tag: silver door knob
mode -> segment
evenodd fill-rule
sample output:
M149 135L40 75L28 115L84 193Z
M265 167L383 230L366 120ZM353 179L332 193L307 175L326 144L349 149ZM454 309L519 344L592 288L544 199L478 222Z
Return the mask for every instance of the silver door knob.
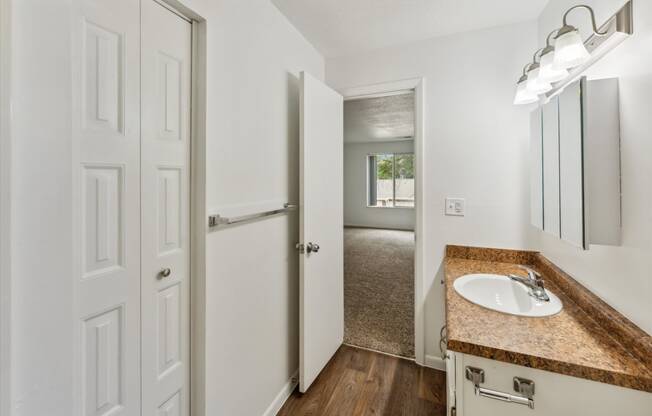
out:
M309 253L313 252L315 253L319 252L320 247L319 246L319 245L315 243L309 242L306 247L306 251Z
M169 268L164 268L159 272L159 276L163 278L169 277L171 274L171 269Z

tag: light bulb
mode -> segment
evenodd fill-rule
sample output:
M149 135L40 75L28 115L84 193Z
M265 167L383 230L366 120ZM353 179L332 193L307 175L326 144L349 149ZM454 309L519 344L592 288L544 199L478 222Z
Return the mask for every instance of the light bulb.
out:
M552 88L551 84L547 82L541 80L539 75L540 71L539 64L535 64L528 70L527 75L527 88L531 93L536 94L542 94L551 90Z
M565 69L555 69L553 64L554 58L554 47L547 47L544 51L540 58L539 79L546 82L551 83L559 81L565 78L569 75L568 71Z
M553 64L553 68L557 70L566 69L578 66L585 62L590 56L577 29L571 26L566 26L560 30L560 34L555 37L555 46Z
M514 102L515 105L519 105L530 104L538 101L538 96L535 94L530 92L527 88L527 79L524 75L519 81L516 88L516 92Z

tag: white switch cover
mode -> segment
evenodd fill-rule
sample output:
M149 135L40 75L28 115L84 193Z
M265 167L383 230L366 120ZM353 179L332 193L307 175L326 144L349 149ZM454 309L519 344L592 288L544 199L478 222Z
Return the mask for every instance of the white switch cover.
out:
M461 198L446 198L445 203L445 214L451 216L465 216L465 199Z

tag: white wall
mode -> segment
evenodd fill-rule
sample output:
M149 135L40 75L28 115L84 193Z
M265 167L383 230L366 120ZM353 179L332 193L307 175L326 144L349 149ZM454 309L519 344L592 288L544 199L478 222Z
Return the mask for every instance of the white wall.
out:
M355 86L419 77L426 77L425 106L424 185L424 235L424 265L426 355L439 356L439 330L444 322L443 290L440 281L444 248L447 243L497 247L527 248L527 226L529 222L527 160L529 128L529 109L512 105L514 87L519 75L518 71L530 57L536 45L536 22L529 22L433 39L404 46L383 49L352 57L329 59L325 65L328 84L339 89ZM444 200L446 196L466 198L466 217L444 217Z
M72 128L71 29L78 0L21 0L13 3L13 121L12 176L13 195L12 242L13 246L12 281L13 404L15 415L73 416L73 378L76 360L73 354L73 331L80 330L74 322L72 231ZM182 2L207 19L207 142L206 151L208 209L269 201L298 201L299 71L305 69L319 78L324 78L324 60L268 0L189 0ZM283 216L207 235L206 240L206 399L206 415L262 415L298 367L298 261L293 247L298 229L297 216Z
M72 208L72 129L71 38L71 5L69 1L57 0L45 1L25 0L13 2L12 17L12 221L12 385L14 415L26 416L48 414L66 416L73 414L73 331L79 327L73 325Z
M238 205L253 208L299 202L299 72L304 69L322 80L324 76L324 60L268 0L245 1L235 0L223 1L198 0L187 3L208 20L207 154L207 209L211 212ZM298 368L298 257L294 247L298 233L298 214L293 213L208 234L206 244L206 415L261 415Z
M587 72L589 79L619 77L621 118L622 243L620 247L591 246L589 251L583 251L544 233L533 232L533 244L555 263L647 332L652 334L652 241L652 144L650 133L652 128L652 54L652 1L634 1L634 35L607 55ZM561 25L561 17L566 9L577 3L573 0L551 0L539 18L539 44L543 45L546 34ZM588 0L583 2L595 8L598 24L602 23L623 5L625 0ZM569 23L580 26L581 33L588 34L588 13L579 9L569 16Z
M410 230L414 229L415 219L415 210L411 208L379 208L367 207L367 155L375 153L387 153L414 152L414 141L403 141L372 143L345 143L344 148L344 224L348 226L359 226L398 229Z

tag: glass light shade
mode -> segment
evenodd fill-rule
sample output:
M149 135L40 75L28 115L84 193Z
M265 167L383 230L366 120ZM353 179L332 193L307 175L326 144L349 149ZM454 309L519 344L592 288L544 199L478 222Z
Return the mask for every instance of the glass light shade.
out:
M558 70L571 68L580 65L586 61L590 56L577 29L574 29L555 38L555 47L553 63L553 68Z
M529 70L527 74L527 90L536 95L537 94L542 94L551 90L552 88L551 84L547 82L541 80L539 75L540 73L540 68L536 66L536 68Z
M532 93L527 89L526 80L523 80L517 84L516 93L514 101L514 105L519 105L530 104L538 101L538 97L536 94Z
M553 64L555 52L551 51L541 56L540 62L539 75L539 79L546 82L551 83L559 81L567 77L570 73L565 69L555 69Z

